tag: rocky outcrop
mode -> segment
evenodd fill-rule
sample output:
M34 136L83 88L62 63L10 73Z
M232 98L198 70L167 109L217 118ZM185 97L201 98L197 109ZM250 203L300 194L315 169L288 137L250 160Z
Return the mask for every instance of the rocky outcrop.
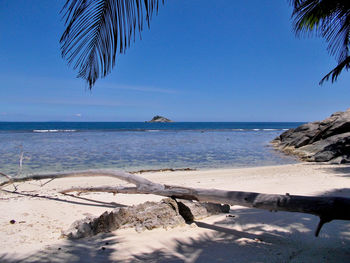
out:
M286 153L295 155L306 161L338 163L350 163L350 108L344 112L337 112L333 114L328 118L320 122L313 122L302 125L294 129L291 129L285 132L271 142L276 148Z
M173 121L167 118L157 115L158 116L155 116L151 119L153 120L147 121L145 122L152 122L150 123L157 122L173 122Z
M81 220L74 222L68 230L62 233L63 236L73 239L86 237L123 228L134 228L138 231L149 230L156 228L161 228L176 227L195 220L201 219L208 216L221 213L228 213L230 209L230 205L224 205L208 203L202 203L185 200L175 200L167 197L160 202L147 202L134 206L124 208L117 208L110 212L106 212L98 217L89 216Z

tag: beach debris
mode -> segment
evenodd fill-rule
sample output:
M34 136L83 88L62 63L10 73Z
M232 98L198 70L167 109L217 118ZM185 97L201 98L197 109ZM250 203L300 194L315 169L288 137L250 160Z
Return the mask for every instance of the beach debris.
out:
M0 176L2 176L8 179L7 183L6 181L7 184L12 183L13 186L14 188L15 193L18 189L16 185L14 184L13 179L12 177L6 174L0 172Z
M334 164L350 163L350 108L344 112L337 112L333 114L328 118L322 121L312 122L304 124L294 129L290 129L283 133L272 141L273 146L282 152L298 156L301 160L313 162L328 162Z
M128 194L151 194L168 197L172 199L180 199L191 200L203 203L204 202L219 204L238 205L247 207L272 211L280 211L304 213L314 215L320 217L320 222L315 233L317 237L323 225L334 220L350 220L350 198L334 196L310 196L267 194L252 192L234 191L230 191L215 189L193 188L173 185L167 185L153 182L141 176L120 171L110 170L92 170L70 173L61 173L29 176L25 178L17 178L4 182L0 183L0 188L15 182L20 182L32 180L54 178L80 177L94 176L92 177L107 176L119 179L134 185L134 187L114 186L76 187L61 191L62 195L73 192L81 193L92 192L101 192L117 194L119 193ZM81 224L83 228L91 228L88 221L86 224ZM136 224L136 229L141 228ZM128 211L121 208L120 211ZM105 214L107 218L109 214Z
M89 216L81 220L75 221L68 230L61 232L63 236L73 239L86 237L95 235L99 233L104 233L116 230L117 229L134 228L139 232L146 230L151 230L155 228L165 228L180 226L193 221L215 214L217 214L229 211L229 207L224 205L201 203L184 200L175 200L171 198L166 198L159 202L147 202L134 206L123 208L117 208L110 212L104 212L100 217L93 217Z
M160 169L150 169L134 171L133 171L129 173L135 174L139 174L151 172L165 172L170 171L168 172L183 171L194 171L197 169L189 168L162 168Z
M13 218L11 221L10 219L10 224L15 224L16 222Z

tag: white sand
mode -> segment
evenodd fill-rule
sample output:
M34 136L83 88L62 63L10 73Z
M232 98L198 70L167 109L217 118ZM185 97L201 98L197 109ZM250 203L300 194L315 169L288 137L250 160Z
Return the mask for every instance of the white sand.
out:
M324 226L319 237L315 238L313 233L318 221L316 217L304 214L280 212L275 213L254 209L232 206L230 214L234 217L224 215L214 216L193 224L166 230L160 229L138 233L133 229L120 230L90 238L72 241L60 237L62 230L67 229L74 220L81 219L87 214L98 215L119 205L128 205L140 203L149 200L160 200L161 197L150 195L116 195L101 193L82 194L79 198L65 196L57 192L72 186L109 185L123 184L122 182L112 178L68 178L54 180L41 187L41 182L36 181L19 184L18 194L0 191L0 262L162 262L350 262L350 221L334 221ZM142 175L156 182L186 186L281 194L318 195L326 194L350 197L350 166L334 165L297 164L291 165L251 168L199 171L148 173ZM9 186L4 189L12 191L13 187ZM8 223L12 219L16 220L15 224Z

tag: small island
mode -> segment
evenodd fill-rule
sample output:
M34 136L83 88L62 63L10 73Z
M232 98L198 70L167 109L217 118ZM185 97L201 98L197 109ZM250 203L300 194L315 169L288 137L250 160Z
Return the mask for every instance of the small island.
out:
M152 123L157 122L164 123L169 122L173 122L173 121L169 119L162 116L157 115L153 117L152 120L148 121L145 122Z

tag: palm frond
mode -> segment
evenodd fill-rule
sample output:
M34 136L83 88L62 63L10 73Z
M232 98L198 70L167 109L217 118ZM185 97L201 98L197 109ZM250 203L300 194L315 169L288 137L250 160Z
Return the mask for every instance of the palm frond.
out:
M324 38L328 43L328 50L330 54L336 57L339 65L349 57L350 33L350 0L290 0L294 8L293 12L294 22L294 29L297 35L308 34L315 34ZM327 75L320 83L324 83L324 80L328 80L330 75ZM336 76L334 80L338 79Z
M85 79L91 89L98 78L103 77L110 73L115 64L116 57L118 53L125 53L126 49L130 46L131 41L135 39L136 32L141 35L145 19L149 28L153 13L158 11L159 3L165 0L67 0L61 12L65 21L66 28L60 40L62 57L66 59L69 65L73 65L74 69L78 70L78 77Z
M323 78L320 82L320 84L323 84L324 81L328 81L330 77L331 79L331 81L334 82L336 81L338 77L344 69L349 70L350 68L350 56L349 56L342 61L343 62L338 63L338 65L324 77Z

